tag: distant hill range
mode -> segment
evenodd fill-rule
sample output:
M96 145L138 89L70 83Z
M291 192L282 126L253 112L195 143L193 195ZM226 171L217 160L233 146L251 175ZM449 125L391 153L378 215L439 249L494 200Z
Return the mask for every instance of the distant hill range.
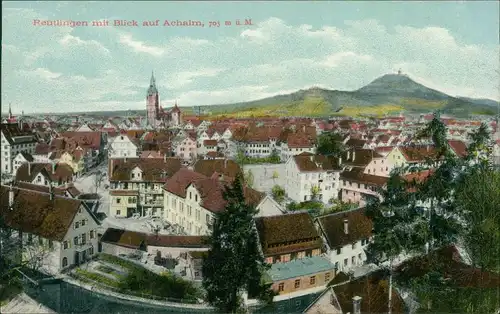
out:
M314 116L337 115L350 115L354 116L365 115L380 115L404 112L414 113L434 111L439 109L445 113L457 116L472 115L494 115L497 111L498 102L487 99L476 99L461 97L453 97L441 92L427 87L414 81L406 75L398 74L387 74L376 79L367 85L355 91L344 91L319 88L311 88L284 95L280 95L253 101L230 104L208 106L206 108L216 115L241 116L259 116L263 115L278 116L296 116L307 115Z
M230 117L289 116L330 116L334 115L357 116L379 116L403 112L408 113L420 113L440 110L444 113L456 116L483 115L496 115L499 102L488 99L477 99L462 97L454 97L428 87L416 82L406 75L402 74L388 74L380 77L360 89L353 91L330 90L316 87L298 91L294 93L245 102L205 106L200 107L202 111L210 113L215 118L223 116ZM83 113L87 115L124 116L129 115L145 115L145 110L132 110L128 111L87 112ZM183 107L182 110L188 115L193 115L193 107Z

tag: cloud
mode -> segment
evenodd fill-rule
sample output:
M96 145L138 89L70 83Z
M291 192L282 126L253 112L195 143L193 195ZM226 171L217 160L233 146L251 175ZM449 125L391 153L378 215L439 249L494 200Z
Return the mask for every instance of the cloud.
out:
M154 56L158 57L163 55L165 51L163 48L146 45L144 42L135 40L133 39L131 34L122 34L119 39L120 43L121 43L131 48L136 52L141 53L145 53Z
M63 46L68 47L81 46L85 47L89 49L96 49L101 51L106 54L110 54L110 51L102 44L95 40L89 40L87 41L80 38L67 33L64 37L59 40L59 43Z
M342 90L355 90L384 74L396 71L400 68L418 82L453 95L498 98L498 47L475 45L461 41L458 35L438 25L431 25L421 28L404 25L389 27L374 19L346 21L344 25L293 25L288 21L273 17L260 22L254 27L209 34L203 31L169 29L163 33L142 28L131 29L125 32L117 28L26 28L32 18L46 18L46 15L28 9L7 11L2 20L13 27L10 32L4 32L2 47L2 101L16 103L27 112L47 106L47 111L67 111L70 106L92 110L145 109L145 93L149 84L150 72L154 70L163 107L169 107L176 99L181 106L205 105L247 101L295 91L313 86Z
M47 81L51 81L61 76L61 73L55 73L45 68L38 68L32 71L21 70L20 73L22 75L29 76L42 79Z

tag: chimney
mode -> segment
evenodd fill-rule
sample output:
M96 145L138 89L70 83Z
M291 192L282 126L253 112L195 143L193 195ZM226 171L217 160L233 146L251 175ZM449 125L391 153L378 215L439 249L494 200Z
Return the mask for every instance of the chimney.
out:
M14 193L13 189L12 184L10 184L9 191L9 206L10 210L13 210L14 198Z
M346 219L343 220L344 224L344 232L347 236L348 232L348 220Z
M354 296L352 299L353 305L353 314L361 314L361 308L360 310L361 300L362 298L358 296Z
M352 156L352 161L356 160L355 159L355 149L353 149Z
M54 161L52 164L52 174L55 174L56 168L56 164Z
M31 173L31 162L26 163L28 164L28 174L30 177Z

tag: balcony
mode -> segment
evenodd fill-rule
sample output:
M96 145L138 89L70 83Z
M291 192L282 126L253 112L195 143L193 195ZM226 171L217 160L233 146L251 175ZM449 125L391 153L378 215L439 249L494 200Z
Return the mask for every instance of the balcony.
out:
M147 189L149 190L144 189L139 191L145 194L153 194L158 195L163 194L163 191L161 190L157 190Z
M164 203L163 199L159 200L146 200L142 202L141 201L141 205L149 207L163 207Z

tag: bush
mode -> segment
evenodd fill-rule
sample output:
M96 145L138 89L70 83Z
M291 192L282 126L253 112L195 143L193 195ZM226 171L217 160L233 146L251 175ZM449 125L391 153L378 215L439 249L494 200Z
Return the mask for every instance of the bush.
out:
M128 274L119 284L121 289L169 298L195 300L200 296L199 290L190 282L169 273L165 273L161 275L156 274L146 269L135 269Z
M92 272L86 271L82 269L76 269L76 275L79 277L83 277L99 283L102 283L108 286L118 288L120 287L120 283L115 280L109 278L103 275Z
M117 265L129 270L141 269L144 268L132 262L126 260L119 257L104 253L100 253L98 256L99 259L109 263Z

